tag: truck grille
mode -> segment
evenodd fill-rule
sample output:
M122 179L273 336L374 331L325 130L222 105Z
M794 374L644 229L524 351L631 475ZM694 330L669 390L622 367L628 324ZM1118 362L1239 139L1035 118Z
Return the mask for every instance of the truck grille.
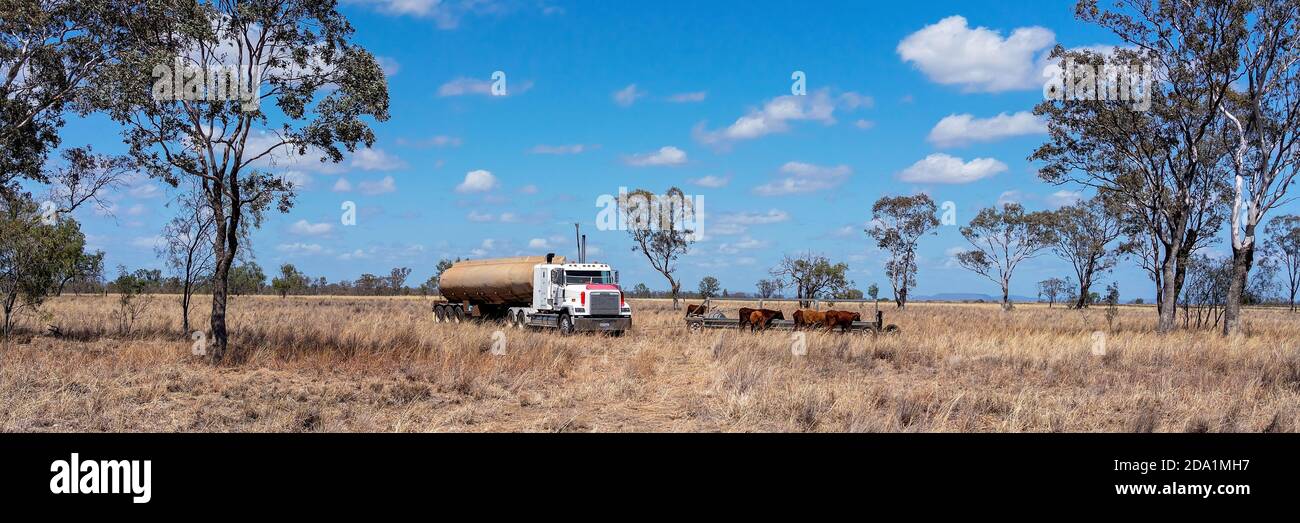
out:
M590 309L592 315L618 315L620 310L619 293L591 293L591 300Z

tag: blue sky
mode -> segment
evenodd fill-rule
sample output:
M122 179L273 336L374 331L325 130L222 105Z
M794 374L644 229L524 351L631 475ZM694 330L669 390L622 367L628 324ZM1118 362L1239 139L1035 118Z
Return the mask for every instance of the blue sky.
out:
M731 290L749 291L784 254L810 250L847 263L859 289L874 282L887 289L882 257L863 232L877 197L926 191L938 202L953 201L962 225L981 208L1012 199L1031 209L1049 209L1073 198L1081 188L1043 184L1026 158L1046 135L1028 113L1042 97L1044 55L1056 43L1070 47L1117 44L1109 33L1073 20L1073 2L655 2L344 0L341 8L356 28L355 40L381 59L388 73L392 119L375 125L376 146L334 165L292 158L274 167L304 185L292 213L271 216L254 236L255 260L269 271L285 261L334 281L411 266L413 284L427 279L439 258L574 252L573 224L579 221L589 236L591 257L618 266L625 284L667 288L621 231L596 231L597 197L628 187L661 192L673 185L705 200L704 238L680 263L680 274L688 289L710 274ZM92 247L106 250L109 265L162 267L151 247L171 211L165 186L139 178L112 196L115 218L79 210ZM917 294L997 291L996 285L955 265L950 253L967 245L954 225L922 240ZM116 126L100 117L70 120L64 143L121 151ZM1018 269L1011 291L1032 297L1036 281L1072 272L1047 252ZM1097 287L1118 279L1125 299L1151 296L1151 284L1133 261L1125 261ZM343 201L354 201L360 209L355 227L339 224ZM506 73L507 97L487 93L494 70ZM791 97L792 72L806 74L806 96Z

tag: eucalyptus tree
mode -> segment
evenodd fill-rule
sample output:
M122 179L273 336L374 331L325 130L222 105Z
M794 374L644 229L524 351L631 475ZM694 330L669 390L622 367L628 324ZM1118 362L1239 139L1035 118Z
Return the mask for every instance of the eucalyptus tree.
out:
M937 207L932 199L925 193L912 196L882 197L872 205L872 224L865 232L876 241L879 248L889 253L889 259L886 263L886 273L894 292L897 308L905 308L910 289L916 286L917 259L916 255L919 239L940 224L936 215Z
M1021 205L1014 203L1006 203L1001 211L995 208L984 208L965 226L961 228L961 233L974 248L957 254L956 259L961 266L983 276L1000 285L1002 310L1011 310L1010 281L1016 268L1024 261L1034 257L1053 244L1054 237L1050 223L1050 214L1046 212L1026 213Z
M1096 0L1081 0L1075 8L1079 18L1111 30L1122 42L1109 56L1087 50L1054 49L1051 56L1069 67L1113 72L1115 66L1138 67L1152 80L1128 92L1141 94L1147 101L1145 109L1122 97L1101 96L1114 87L1131 87L1136 79L1125 73L1113 78L1114 84L1098 80L1093 99L1048 99L1036 106L1035 113L1046 118L1050 138L1029 157L1044 164L1039 177L1051 183L1075 183L1108 192L1119 198L1128 215L1141 221L1142 233L1158 249L1159 311L1158 330L1163 333L1176 328L1176 303L1188 259L1201 242L1213 237L1226 189L1222 174L1227 153L1220 106L1231 97L1231 85L1238 76L1238 45L1246 37L1249 0L1203 0L1179 2L1148 0L1118 0L1112 9L1101 9Z
M1089 294L1094 276L1108 271L1115 266L1120 255L1119 250L1112 245L1120 236L1122 231L1120 214L1101 195L1060 208L1051 214L1050 225L1053 231L1052 250L1071 264L1079 283L1078 297L1073 306L1081 309L1088 305L1086 298Z
M226 316L232 266L240 253L242 229L258 226L269 208L287 212L294 203L293 183L270 172L276 161L305 155L336 163L360 145L371 146L376 138L368 122L388 119L388 92L384 75L374 56L352 41L353 29L331 0L225 0L206 2L191 0L158 0L149 3L148 26L133 28L130 49L94 80L94 104L124 126L124 137L131 155L149 175L175 186L182 179L196 180L214 217L212 296L209 354L213 363L222 362L228 347Z

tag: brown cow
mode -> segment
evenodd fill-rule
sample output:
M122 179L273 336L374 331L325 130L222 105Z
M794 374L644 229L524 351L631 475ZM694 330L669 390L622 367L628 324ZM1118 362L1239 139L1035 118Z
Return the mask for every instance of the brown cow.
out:
M708 305L689 305L688 303L686 311L686 316L704 315L709 309Z
M748 324L750 325L751 331L756 330L766 330L774 319L784 319L783 313L780 311L764 309L753 309L748 316Z
M861 314L857 312L829 310L825 312L825 324L828 332L833 330L838 327L843 331L850 330L854 321L861 321Z
M795 325L795 329L798 330L804 327L812 327L822 325L825 321L825 313L812 310L801 309L794 312L793 319Z
M749 321L749 317L752 312L759 309L755 309L744 307L738 308L738 328L742 329L747 325Z

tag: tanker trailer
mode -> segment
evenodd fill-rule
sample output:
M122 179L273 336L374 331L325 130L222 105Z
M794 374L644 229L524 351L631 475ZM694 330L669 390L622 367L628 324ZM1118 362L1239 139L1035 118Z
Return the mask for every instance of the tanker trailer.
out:
M439 323L457 323L474 319L503 321L516 328L555 328L565 335L575 332L603 332L617 336L631 327L631 309L618 285L617 272L605 263L567 263L562 256L548 255L459 261L444 271L439 280L440 298L433 306L434 316Z

